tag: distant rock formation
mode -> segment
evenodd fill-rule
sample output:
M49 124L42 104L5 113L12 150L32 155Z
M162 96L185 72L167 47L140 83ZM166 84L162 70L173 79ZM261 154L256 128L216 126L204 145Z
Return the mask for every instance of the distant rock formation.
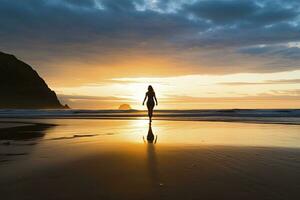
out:
M71 108L67 105L69 104L66 104L62 107L65 109L69 109Z
M119 110L131 110L132 109L130 105L128 104L123 104L119 106Z
M56 109L65 108L59 101L54 91L49 88L45 82L38 74L38 73L25 63L19 60L14 56L0 52L0 108L27 109Z

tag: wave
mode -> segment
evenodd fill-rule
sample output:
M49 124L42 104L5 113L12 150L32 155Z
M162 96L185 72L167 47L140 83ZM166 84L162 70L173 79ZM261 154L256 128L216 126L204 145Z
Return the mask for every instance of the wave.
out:
M216 110L154 110L155 118L159 119L174 120L185 120L208 121L239 121L277 123L281 123L300 124L300 109L220 109ZM116 119L134 119L147 117L147 112L144 110L128 110L124 111L118 110L82 110L78 109L62 110L19 109L0 109L0 118L80 118L99 119L103 118Z

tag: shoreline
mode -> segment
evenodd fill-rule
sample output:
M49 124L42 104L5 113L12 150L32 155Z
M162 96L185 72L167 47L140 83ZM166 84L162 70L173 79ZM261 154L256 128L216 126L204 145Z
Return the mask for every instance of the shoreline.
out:
M45 117L8 117L2 118L0 117L0 128L2 128L1 123L12 123L17 122L15 123L35 124L27 121L31 120L63 119L68 119L81 120L79 119L88 120L147 120L147 117L80 117L82 116L74 117L70 117L62 116L64 117L54 116L49 116ZM289 125L293 125L297 126L300 125L300 121L298 122L284 121L268 120L264 119L260 120L250 119L201 119L195 119L173 118L161 118L157 117L156 119L154 116L153 121L169 121L190 122L221 122L236 123L257 124L270 124ZM12 120L14 121L6 121L7 119ZM21 121L25 119L26 121ZM13 120L18 120L16 121Z
M300 125L300 109L219 109L215 110L154 110L154 120L184 121L194 121L217 122L230 122L249 123L272 124L277 124ZM65 110L39 110L35 109L29 110L0 110L0 119L30 119L34 120L39 119L97 119L101 120L105 119L112 120L134 120L147 119L147 112L143 110L130 110L126 111L118 110L81 110L77 109Z

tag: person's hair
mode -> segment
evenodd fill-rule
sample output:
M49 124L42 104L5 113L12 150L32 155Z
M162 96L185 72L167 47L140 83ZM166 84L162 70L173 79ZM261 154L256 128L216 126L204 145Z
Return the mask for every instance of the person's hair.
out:
M152 86L150 84L148 87L148 91L150 92L154 92L154 90Z

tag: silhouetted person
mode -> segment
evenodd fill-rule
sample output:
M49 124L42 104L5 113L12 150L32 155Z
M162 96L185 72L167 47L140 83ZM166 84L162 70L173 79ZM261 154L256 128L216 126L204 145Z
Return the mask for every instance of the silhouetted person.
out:
M143 106L147 98L147 103L148 113L150 124L152 121L153 110L156 102L156 105L158 105L158 104L155 93L152 86L150 84L148 87L148 93L147 91L144 99L143 104ZM155 99L155 102L154 101Z

